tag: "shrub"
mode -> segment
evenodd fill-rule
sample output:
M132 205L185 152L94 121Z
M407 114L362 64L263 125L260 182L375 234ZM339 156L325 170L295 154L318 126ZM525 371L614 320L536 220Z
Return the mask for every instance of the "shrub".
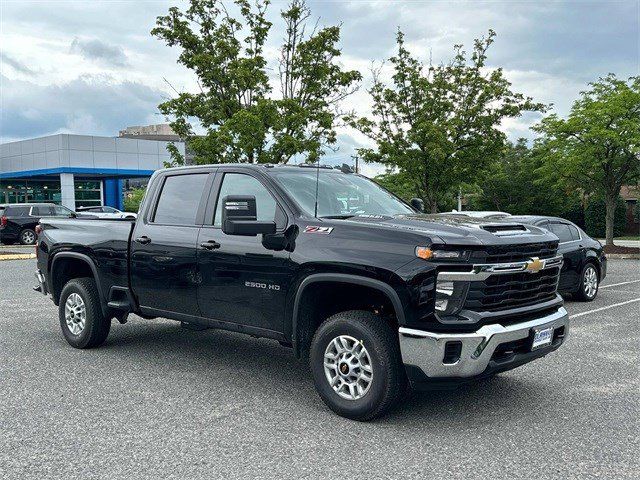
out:
M140 204L145 194L146 188L137 188L125 194L124 203L124 210L127 212L137 213L139 209Z
M585 225L587 234L595 238L605 238L606 234L606 209L605 202L603 197L592 197L588 202L585 212ZM614 237L620 236L624 234L626 222L626 205L622 197L618 197L615 211L614 224Z

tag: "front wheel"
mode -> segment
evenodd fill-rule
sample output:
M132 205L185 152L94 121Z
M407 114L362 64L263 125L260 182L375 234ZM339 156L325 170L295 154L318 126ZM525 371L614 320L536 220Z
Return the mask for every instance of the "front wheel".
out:
M580 281L576 294L577 299L584 301L591 301L595 299L599 288L599 277L598 272L594 264L588 262L584 267L581 274Z
M356 420L370 420L386 413L406 392L407 381L401 358L397 333L387 320L367 311L347 311L334 315L321 324L313 338L310 350L310 365L317 392L330 409L342 416Z
M59 313L60 323L64 337L71 346L82 349L100 346L106 339L110 331L111 319L104 316L102 312L98 290L95 281L91 278L76 278L67 282L62 291L59 304Z

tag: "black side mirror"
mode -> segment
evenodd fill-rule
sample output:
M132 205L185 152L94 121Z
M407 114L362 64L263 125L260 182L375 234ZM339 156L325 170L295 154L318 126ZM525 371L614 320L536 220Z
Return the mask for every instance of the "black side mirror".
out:
M69 217L72 218L77 218L78 216L78 214L74 212L73 212L69 214Z
M222 231L226 234L231 235L254 236L261 234L273 234L276 230L276 226L275 222L262 222L257 220L257 209L255 196L249 195L233 195L222 198Z
M418 198L412 198L410 202L411 206L420 212L424 212L424 203L422 199Z

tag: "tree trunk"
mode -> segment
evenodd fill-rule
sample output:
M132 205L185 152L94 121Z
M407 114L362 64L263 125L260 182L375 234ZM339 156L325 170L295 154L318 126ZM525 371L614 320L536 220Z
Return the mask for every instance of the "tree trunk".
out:
M615 211L617 200L617 195L608 193L605 196L606 215L605 213L606 246L607 245L613 246L614 229L614 225Z

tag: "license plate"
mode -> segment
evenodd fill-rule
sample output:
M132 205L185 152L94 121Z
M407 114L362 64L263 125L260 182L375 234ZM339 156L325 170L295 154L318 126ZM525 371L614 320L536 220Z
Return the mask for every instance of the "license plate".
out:
M545 329L534 330L534 336L532 345L531 349L534 350L542 347L551 344L553 336L553 327L543 328Z

